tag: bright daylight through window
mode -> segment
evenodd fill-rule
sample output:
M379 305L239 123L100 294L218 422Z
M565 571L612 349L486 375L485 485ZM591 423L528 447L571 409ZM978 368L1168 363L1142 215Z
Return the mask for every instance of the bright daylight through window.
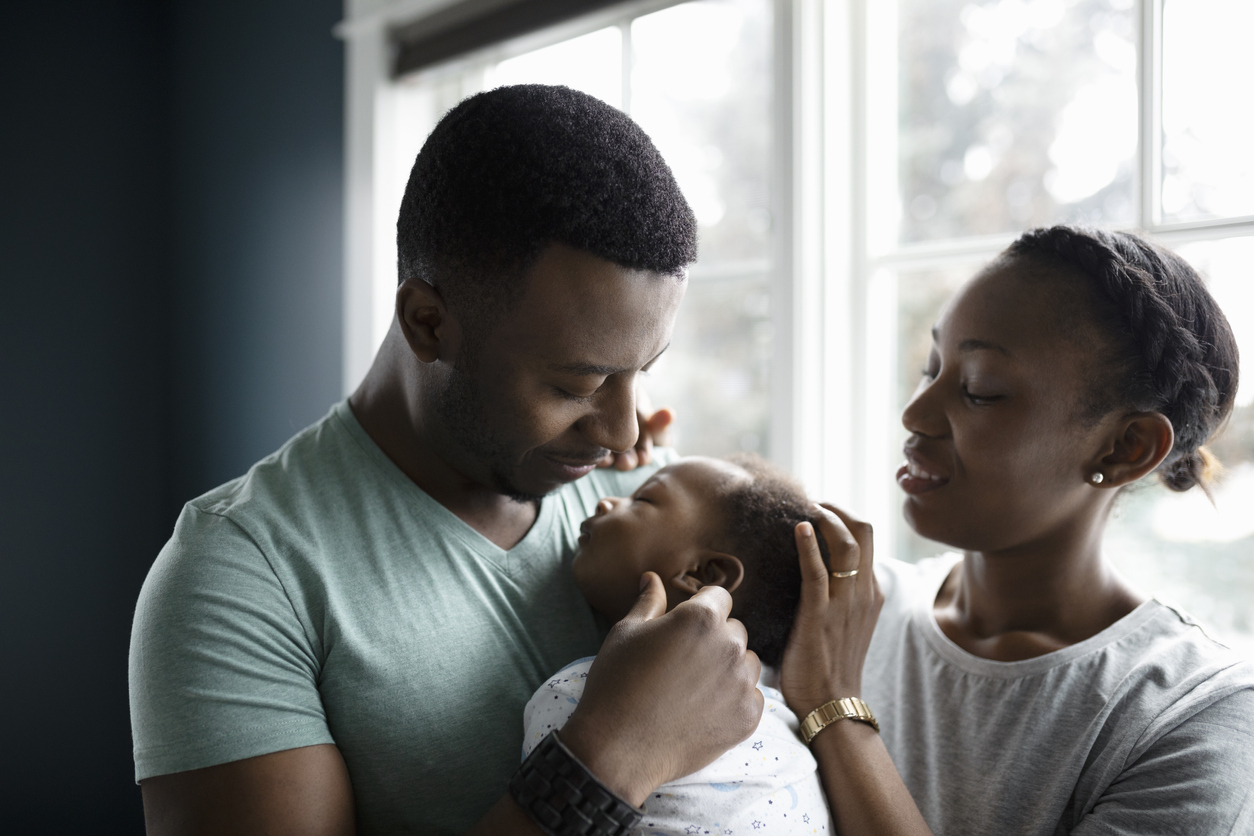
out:
M671 348L645 383L654 403L676 408L679 446L686 453L760 452L790 465L838 461L851 473L846 503L876 524L878 551L913 561L943 549L912 534L900 518L901 495L893 480L904 435L898 416L915 388L930 343L929 328L952 291L1024 229L1063 221L1146 231L1199 267L1229 318L1245 358L1254 357L1254 115L1242 98L1254 82L1254 53L1245 42L1254 27L1254 2L1237 0L701 0L678 4L641 0L388 82L376 91L373 202L379 219L394 218L413 157L438 118L463 97L498 85L528 82L567 84L629 112L648 131L672 168L701 225L700 252ZM1253 371L1239 391L1236 411L1214 450L1227 468L1211 502L1198 490L1178 495L1148 483L1123 495L1105 545L1123 572L1145 590L1174 599L1214 628L1220 638L1254 655L1254 395ZM822 307L819 337L798 326L805 312L782 313L779 289L801 287L801 261L782 258L812 245L821 251L815 281L829 297L851 300L843 307ZM391 222L371 228L375 344L391 320L396 254ZM860 367L844 376L829 369L780 389L780 362L821 354L832 337ZM773 429L815 412L813 403L849 404L849 420L790 437L788 451L772 443ZM844 227L819 224L818 243L797 244L809 219L792 194L808 183L827 183L815 206ZM814 104L801 91L817 88L826 112L808 123L794 116ZM812 154L788 133L819 124ZM816 62L803 61L805 43L820 45ZM823 444L849 450L832 459Z

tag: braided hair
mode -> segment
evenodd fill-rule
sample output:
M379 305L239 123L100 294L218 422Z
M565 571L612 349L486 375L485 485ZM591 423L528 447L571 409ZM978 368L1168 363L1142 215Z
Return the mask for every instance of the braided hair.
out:
M1085 413L1094 420L1117 408L1159 412L1170 420L1175 436L1173 448L1158 470L1161 481L1172 490L1184 491L1200 483L1205 491L1214 460L1203 446L1232 411L1238 380L1238 349L1229 323L1197 272L1179 256L1134 234L1062 225L1027 231L1007 249L1003 256L1048 269L1063 269L1078 275L1086 286L1093 320L1106 339L1105 364L1090 383Z

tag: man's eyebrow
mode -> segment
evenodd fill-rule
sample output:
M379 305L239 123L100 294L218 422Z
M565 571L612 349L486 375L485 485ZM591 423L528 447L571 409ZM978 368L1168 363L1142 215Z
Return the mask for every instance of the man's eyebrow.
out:
M571 363L567 364L550 364L549 370L576 376L608 376L626 371L625 368L585 363Z
M597 376L606 377L616 374L624 373L631 370L626 368L613 366L577 362L565 364L550 364L549 370L574 376ZM647 370L669 347L669 343L661 351L645 364L642 368Z
M1010 357L1011 352L1006 348L1000 344L986 340L972 338L961 341L957 347L960 352L969 352L979 350L990 350L995 351ZM939 334L937 326L933 326L931 329L932 338L934 343L939 342Z

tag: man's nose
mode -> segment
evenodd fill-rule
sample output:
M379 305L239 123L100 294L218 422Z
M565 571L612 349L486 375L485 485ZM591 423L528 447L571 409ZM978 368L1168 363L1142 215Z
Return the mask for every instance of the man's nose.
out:
M634 446L639 436L639 426L637 420L634 377L625 376L606 387L596 405L596 410L581 421L582 429L586 438L598 446L617 452L622 452Z

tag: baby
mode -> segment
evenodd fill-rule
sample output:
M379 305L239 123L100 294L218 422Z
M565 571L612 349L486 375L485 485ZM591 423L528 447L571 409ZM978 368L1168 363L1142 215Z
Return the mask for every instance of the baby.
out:
M641 574L656 571L666 588L669 610L707 585L724 586L733 596L733 616L745 623L749 646L764 663L760 688L766 701L760 725L750 737L701 770L657 789L644 804L646 812L637 834L809 834L834 832L813 757L798 735L799 722L774 686L777 672L800 598L800 574L793 530L800 521L815 522L803 490L780 471L759 458L741 456L726 460L691 457L660 469L629 498L604 498L581 527L580 550L572 562L576 583L592 607L613 621L625 616L637 599ZM524 758L552 731L562 727L577 707L593 657L568 664L537 691L525 709Z

